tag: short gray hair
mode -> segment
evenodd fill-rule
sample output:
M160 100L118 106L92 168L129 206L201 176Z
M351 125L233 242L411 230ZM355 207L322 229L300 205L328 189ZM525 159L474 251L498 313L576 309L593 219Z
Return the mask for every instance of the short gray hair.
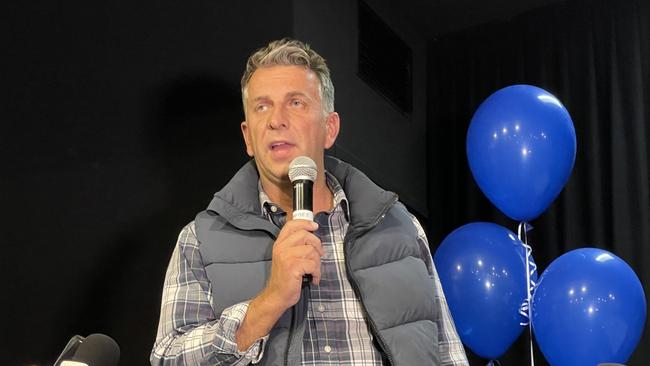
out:
M315 73L320 81L319 90L324 113L330 113L334 111L334 88L330 76L330 72L324 58L317 53L307 44L297 40L286 38L270 42L267 46L259 49L248 58L246 65L246 69L241 80L241 86L242 98L245 110L247 87L250 79L255 71L260 67L297 65L306 67Z

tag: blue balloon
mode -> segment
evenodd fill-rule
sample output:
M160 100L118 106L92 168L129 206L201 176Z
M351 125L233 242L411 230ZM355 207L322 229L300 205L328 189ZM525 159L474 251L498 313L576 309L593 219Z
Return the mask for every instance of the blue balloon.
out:
M455 325L462 342L478 355L488 359L495 359L504 354L525 328L520 323L527 320L519 313L520 306L527 297L525 250L516 235L504 227L491 223L478 222L465 225L457 229L448 235L435 252L434 260Z
M540 349L549 363L554 366L592 366L605 362L626 363L639 341L643 330L646 317L646 302L642 285L632 269L620 258L604 250L593 248L584 248L571 251L554 260L544 272L535 291L532 304L532 320L533 330Z
M499 90L490 96L479 106L472 119L467 135L466 148L470 169L479 187L492 203L506 215L515 220L528 222L540 215L553 201L558 195L567 181L573 168L576 154L576 135L570 115L562 104L555 96L540 88L528 85L514 85Z

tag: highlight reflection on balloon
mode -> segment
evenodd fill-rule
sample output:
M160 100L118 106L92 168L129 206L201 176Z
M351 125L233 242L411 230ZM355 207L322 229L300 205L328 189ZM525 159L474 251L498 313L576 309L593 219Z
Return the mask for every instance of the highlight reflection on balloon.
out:
M645 297L641 283L635 273L624 261L613 254L603 250L594 248L583 248L566 253L552 262L542 275L534 294L532 305L532 325L539 347L549 363L555 366L569 366L594 365L607 362L626 363L639 341L644 326L646 315Z
M495 224L478 222L465 225L455 230L445 238L435 253L434 260L457 330L462 341L477 354L488 359L495 359L504 353L525 328L519 324L526 320L517 312L527 293L525 263L525 252L517 236L507 229Z

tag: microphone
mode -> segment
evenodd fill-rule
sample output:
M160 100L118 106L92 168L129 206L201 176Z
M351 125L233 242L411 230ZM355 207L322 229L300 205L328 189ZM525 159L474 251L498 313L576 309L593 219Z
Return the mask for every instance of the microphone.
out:
M77 348L72 357L66 356L64 360L59 364L55 364L55 366L117 366L120 358L120 350L118 344L110 337L105 334L92 334L81 340Z
M85 338L79 335L74 335L68 342L63 350L53 365L56 366L61 366L61 361L69 358L73 356L76 351Z
M313 184L317 176L317 166L311 158L304 156L298 156L290 164L288 174L293 187L293 219L301 219L313 221Z
M311 158L304 156L298 156L290 164L288 174L293 187L293 213L292 218L313 221L313 184L317 176L317 166ZM303 278L302 286L304 287L309 285L313 278L311 274L305 274Z

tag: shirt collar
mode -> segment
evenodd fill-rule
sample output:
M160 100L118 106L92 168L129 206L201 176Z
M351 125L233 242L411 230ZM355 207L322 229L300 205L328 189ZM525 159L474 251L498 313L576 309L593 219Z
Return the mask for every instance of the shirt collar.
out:
M328 187L333 194L333 207L335 208L340 204L346 215L347 220L350 220L349 204L344 191L338 180L333 175L327 171L325 171L326 183ZM269 217L278 213L285 213L277 204L273 203L264 191L260 181L258 180L259 199L262 210L262 215L265 217Z

